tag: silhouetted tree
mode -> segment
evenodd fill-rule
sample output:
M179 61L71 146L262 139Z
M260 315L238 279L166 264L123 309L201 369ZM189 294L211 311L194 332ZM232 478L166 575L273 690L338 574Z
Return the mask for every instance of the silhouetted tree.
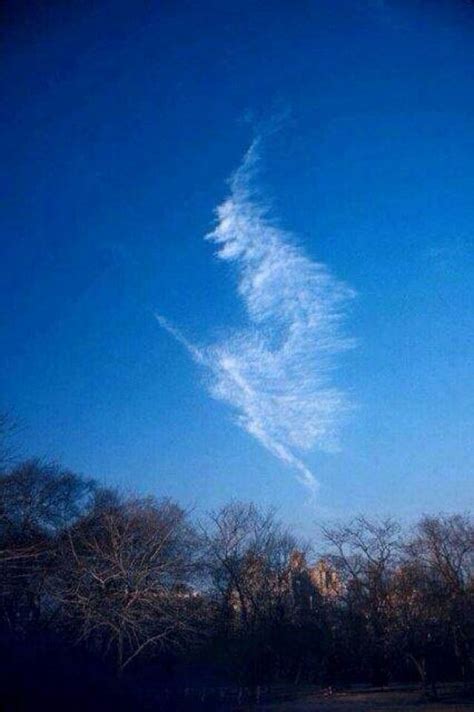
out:
M56 465L38 460L31 460L20 464L0 476L0 549L1 591L0 602L3 620L12 628L22 629L26 625L39 622L43 605L47 600L45 584L48 576L52 571L57 535L73 523L91 504L95 487L94 483Z
M416 566L420 573L419 577L423 582L425 592L426 608L432 611L433 623L439 630L443 626L449 630L451 646L457 660L462 678L466 684L471 680L474 650L474 525L471 516L458 514L423 517L417 526L415 535L405 548L412 566Z
M330 559L338 572L343 585L343 593L346 633L352 649L349 654L356 660L368 663L371 680L374 684L383 684L387 682L389 669L389 626L393 601L391 593L394 572L399 560L401 540L399 524L390 518L378 521L359 516L348 523L323 529L324 538L331 548Z
M196 537L184 511L171 501L157 501L150 497L141 499L128 498L110 502L98 502L94 509L72 526L63 536L60 543L54 592L66 620L79 640L87 641L103 655L113 655L117 669L120 673L142 653L158 647L162 649L185 644L194 633L200 601L190 584L195 572Z
M261 675L277 677L287 674L297 676L302 674L303 658L309 652L296 642L302 633L311 629L316 619L316 602L318 595L309 577L304 564L305 558L302 545L276 518L274 511L263 511L251 504L233 502L210 515L210 524L205 533L206 563L211 582L211 591L216 601L220 619L220 631L237 645L235 657L247 663L246 672L257 678Z
M111 661L116 671L169 670L171 665L199 664L235 680L258 683L266 681L318 682L328 685L368 680L376 684L418 676L425 690L435 695L439 679L459 679L471 684L474 652L474 525L471 515L424 516L408 536L403 536L399 524L390 518L381 520L359 517L323 530L326 552L314 565L309 562L311 550L280 522L273 510L263 510L251 504L231 502L209 516L197 531L188 514L174 502L147 497L122 496L55 464L32 460L5 469L0 475L0 662L9 662L16 650L22 660L33 652L37 661L48 656L69 659L69 673L82 659L87 670L100 668L104 680Z

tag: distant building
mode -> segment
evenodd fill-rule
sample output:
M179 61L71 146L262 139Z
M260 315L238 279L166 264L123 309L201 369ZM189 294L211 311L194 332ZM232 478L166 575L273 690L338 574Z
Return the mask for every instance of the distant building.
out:
M284 605L290 602L293 610L313 610L323 598L333 600L342 594L343 586L336 569L326 559L320 559L315 565L309 565L303 552L296 550L290 554L287 567L279 572L268 573L263 559L257 556L248 555L242 564L241 574L243 574L240 586L230 586L228 593L228 606L232 616L236 615L242 620L248 620L258 610L260 614L276 605Z
M326 559L320 559L315 565L309 568L309 572L311 581L315 587L324 598L330 597L333 598L341 595L343 588L341 580L335 568Z
M299 577L306 577L310 586L314 588L323 598L334 598L340 596L343 591L343 587L342 582L335 568L330 562L325 559L320 559L315 565L309 565L304 554L296 550L291 554L289 564L289 570L295 581Z

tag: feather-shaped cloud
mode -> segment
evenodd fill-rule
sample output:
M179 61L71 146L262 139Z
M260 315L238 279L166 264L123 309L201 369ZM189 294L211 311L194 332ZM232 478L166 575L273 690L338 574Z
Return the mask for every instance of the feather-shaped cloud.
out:
M211 346L201 349L187 342L177 330L159 316L160 323L184 344L195 360L212 372L211 392L214 397L229 404L237 414L238 424L277 457L295 469L300 480L314 490L317 485L314 475L301 459L301 453L313 449L332 450L337 447L337 435L341 420L350 406L344 394L330 382L336 355L352 346L354 342L344 336L341 326L348 302L355 294L350 288L334 278L324 265L310 260L294 242L291 235L273 224L264 205L257 197L253 187L259 155L259 142L257 138L247 152L242 163L230 179L230 196L217 209L217 225L207 238L218 246L217 257L234 264L238 274L238 290L247 310L248 322L246 328Z

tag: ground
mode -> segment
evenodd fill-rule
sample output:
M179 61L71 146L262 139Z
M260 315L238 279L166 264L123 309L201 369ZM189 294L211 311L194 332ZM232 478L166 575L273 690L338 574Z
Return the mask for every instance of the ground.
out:
M370 690L362 691L340 692L332 694L304 690L301 694L293 697L289 694L281 696L279 700L274 702L264 701L260 704L239 709L274 712L474 712L474 699L468 700L463 700L459 690L452 688L445 688L440 691L440 701L431 701L424 699L419 690L413 689Z

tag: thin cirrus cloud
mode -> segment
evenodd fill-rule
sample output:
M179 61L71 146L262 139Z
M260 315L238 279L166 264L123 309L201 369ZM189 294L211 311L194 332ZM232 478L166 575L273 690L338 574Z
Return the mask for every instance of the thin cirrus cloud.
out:
M200 348L191 343L162 316L156 315L160 325L182 344L196 362L210 373L210 392L213 397L228 404L236 414L238 424L276 457L294 469L299 480L313 491L317 490L317 480L302 458L302 453L317 449L327 451L337 450L339 425L352 406L345 394L331 382L338 354L353 346L353 340L345 336L342 327L348 304L354 295L353 290L335 278L323 264L310 260L289 234L274 223L254 188L257 167L260 157L260 141L257 137L230 180L230 195L217 209L217 225L206 238L217 246L217 257L234 265L237 273L239 294L246 308L248 323L245 328L212 345Z

